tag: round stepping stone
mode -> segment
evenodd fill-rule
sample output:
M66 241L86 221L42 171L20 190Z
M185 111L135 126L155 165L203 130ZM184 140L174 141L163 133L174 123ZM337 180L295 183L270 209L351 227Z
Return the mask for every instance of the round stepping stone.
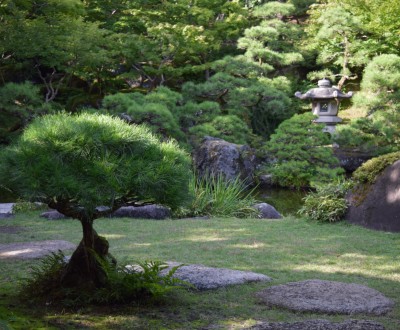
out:
M284 322L260 322L256 325L255 325L247 329L256 330L317 330L315 329L322 330L386 330L382 324L373 321L367 320L348 320L340 323L336 323L321 319L316 320L309 320L290 323Z
M378 315L386 314L394 305L392 301L379 292L375 290L362 285L320 280L307 280L305 281L288 283L284 285L273 286L263 290L257 294L261 301L270 306L276 306L285 308L296 311L309 312L315 312L333 314L345 314L364 313Z
M201 290L215 289L231 285L248 283L248 282L271 281L272 279L266 275L252 272L235 270L223 268L219 268L207 267L203 265L193 264L181 266L174 274L173 277L183 280L190 283L198 289ZM168 262L168 269L163 270L162 274L166 274L172 267L180 265L180 263L172 262Z

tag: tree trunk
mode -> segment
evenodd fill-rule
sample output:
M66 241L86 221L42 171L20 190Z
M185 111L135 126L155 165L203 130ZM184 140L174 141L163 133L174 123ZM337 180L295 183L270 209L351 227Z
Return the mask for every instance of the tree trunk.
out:
M108 281L106 267L113 267L116 263L114 258L108 252L109 246L108 241L103 237L99 236L93 227L93 220L89 219L82 219L81 221L83 232L83 238L77 248L72 255L70 260L64 272L61 280L63 285L69 287L84 287L89 288L98 287L102 287L106 285Z

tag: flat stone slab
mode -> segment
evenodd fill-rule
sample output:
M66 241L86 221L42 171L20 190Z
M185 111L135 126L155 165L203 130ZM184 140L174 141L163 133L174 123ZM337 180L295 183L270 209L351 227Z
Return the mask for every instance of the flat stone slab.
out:
M314 330L383 330L385 329L383 325L379 323L373 321L367 320L347 320L340 323L336 323L321 319L315 320L309 320L297 322L290 323L284 322L261 322L254 326L246 329L251 330Z
M59 250L72 250L76 249L76 245L70 242L61 240L48 240L44 241L27 242L4 244L0 244L0 259L30 259L39 258Z
M262 274L252 272L235 270L223 268L215 268L197 264L183 265L176 271L173 277L189 282L199 290L204 290L215 289L228 286L230 285L243 284L250 282L271 281L271 278ZM172 262L168 262L169 269L164 269L162 273L166 273L173 267L180 265L182 263Z
M257 294L261 301L270 306L276 306L285 308L296 311L335 314L347 314L364 313L376 315L382 315L390 311L395 303L376 290L358 284L319 280L307 280L305 281L288 283L284 285L273 286L263 290Z

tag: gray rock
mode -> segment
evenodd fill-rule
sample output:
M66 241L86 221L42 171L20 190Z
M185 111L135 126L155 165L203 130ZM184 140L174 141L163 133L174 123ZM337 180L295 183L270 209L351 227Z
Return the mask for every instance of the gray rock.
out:
M353 172L365 162L373 157L371 153L363 152L357 150L351 149L346 149L338 147L334 148L333 147L334 154L338 159L341 167L348 173L352 173Z
M393 164L385 169L371 186L367 188L362 186L355 187L351 193L346 197L350 205L344 218L349 222L373 229L394 232L400 232L400 159Z
M126 217L130 218L153 219L160 220L172 217L171 216L171 212L169 208L159 205L151 204L153 205L147 205L138 207L130 206L122 207L115 211L112 215L112 217Z
M262 174L257 177L258 185L260 187L269 187L273 186L273 178L272 174Z
M336 323L321 319L315 320L309 320L290 323L284 322L259 322L258 324L246 329L257 330L383 330L385 329L383 325L379 323L373 321L367 320L347 320L340 323Z
M257 273L223 268L214 268L196 264L194 264L181 266L175 273L173 277L186 281L190 283L200 290L204 290L215 289L231 285L242 284L250 282L271 281L272 279L265 275ZM171 268L181 264L174 262L168 262L169 268L162 271L165 275Z
M13 212L13 207L15 203L0 203L0 217L7 218L7 217L11 217Z
M284 285L273 286L263 290L257 294L261 301L270 306L276 306L303 312L313 312L335 314L347 314L364 313L376 315L382 315L390 311L394 305L392 301L379 292L375 290L362 285L320 280L307 280L305 281L288 283Z
M56 210L52 210L44 212L39 216L50 220L54 220L65 219L68 218L63 214L59 212Z
M200 177L210 175L214 176L221 175L227 180L232 180L238 177L249 184L254 183L254 174L258 161L253 150L249 146L230 143L221 139L210 137L205 137L200 146L194 151L194 164L197 172Z
M259 212L258 218L263 219L281 219L282 217L282 215L271 205L267 203L258 203L253 206L253 208L257 209Z

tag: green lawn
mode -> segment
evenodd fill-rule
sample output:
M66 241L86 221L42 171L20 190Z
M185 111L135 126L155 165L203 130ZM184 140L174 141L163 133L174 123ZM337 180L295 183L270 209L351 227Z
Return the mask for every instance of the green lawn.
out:
M95 227L99 234L106 236L110 243L111 251L120 261L150 260L176 261L184 263L199 263L209 266L253 271L265 274L273 278L273 282L243 285L205 292L193 292L183 291L173 293L165 303L154 306L143 305L87 307L76 310L70 310L48 306L22 307L13 297L18 283L17 278L27 272L38 260L24 261L0 261L0 329L7 328L7 324L17 329L198 329L217 324L223 329L240 328L254 324L256 320L281 321L294 321L320 318L338 321L353 318L368 319L380 322L388 329L400 329L400 234L378 232L342 223L332 224L316 224L291 217L280 220L232 219L190 220L173 220L161 221L122 219L100 219L95 222ZM396 305L393 311L385 316L378 317L362 315L347 316L295 313L281 309L268 309L257 301L255 293L268 286L307 279L320 279L359 283L378 290L395 301ZM38 217L38 212L19 214L13 219L0 219L0 226L20 226L26 230L18 234L0 234L0 243L31 241L49 239L60 239L78 243L81 237L80 224L73 220L50 221Z

